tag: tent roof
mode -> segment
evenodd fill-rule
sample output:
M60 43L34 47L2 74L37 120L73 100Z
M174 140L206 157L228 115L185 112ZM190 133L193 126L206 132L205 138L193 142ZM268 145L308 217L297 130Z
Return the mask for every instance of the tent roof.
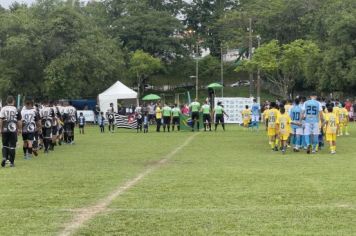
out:
M133 99L137 98L137 93L133 90L128 87L119 81L117 81L110 87L99 95L99 99L102 99L112 97L110 98L114 97L117 99Z

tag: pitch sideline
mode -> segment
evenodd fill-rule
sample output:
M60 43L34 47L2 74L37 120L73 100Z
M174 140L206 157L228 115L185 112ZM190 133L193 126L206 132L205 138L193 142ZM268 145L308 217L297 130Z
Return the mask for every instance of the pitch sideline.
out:
M149 174L156 170L164 164L192 141L194 137L200 133L196 133L187 138L184 143L176 148L156 163L142 172L132 179L129 180L122 185L120 185L112 192L107 196L105 198L101 199L93 205L80 209L78 209L77 214L75 214L71 221L65 224L63 230L58 234L61 236L68 236L72 234L76 231L87 222L93 218L98 214L104 212L111 203L115 199L127 191L134 186L141 180Z

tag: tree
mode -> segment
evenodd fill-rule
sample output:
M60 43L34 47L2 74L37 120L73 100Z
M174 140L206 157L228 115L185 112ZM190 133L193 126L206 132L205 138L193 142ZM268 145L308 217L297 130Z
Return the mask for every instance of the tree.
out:
M130 69L129 69L132 76L136 78L138 87L138 96L140 96L140 88L144 89L143 88L143 84L148 78L150 76L161 69L162 69L162 65L160 59L156 58L155 58L149 54L144 52L143 50L136 50L132 55L130 61Z
M309 41L297 40L289 44L280 45L278 41L272 39L272 41L262 46L256 50L252 60L245 60L242 65L235 70L256 71L260 69L264 79L265 79L278 89L279 93L286 98L293 92L296 82L301 79L312 79L310 77L314 78L315 74L311 73L310 68L311 63L319 56L319 47L314 43Z

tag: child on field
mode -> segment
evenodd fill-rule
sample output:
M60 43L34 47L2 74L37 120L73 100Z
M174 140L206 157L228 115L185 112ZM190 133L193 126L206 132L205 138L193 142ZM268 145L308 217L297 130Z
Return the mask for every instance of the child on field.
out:
M85 118L82 112L80 112L80 115L78 119L79 127L80 134L84 134Z
M336 154L336 140L337 132L339 128L339 116L335 113L333 111L333 107L330 105L327 107L328 113L325 114L325 118L326 134L326 141L329 143L330 147L330 153L332 154Z
M101 133L104 133L105 131L105 117L103 112L101 112L99 118L99 125Z
M148 113L146 112L144 115L143 119L144 133L148 133L148 129L149 121Z

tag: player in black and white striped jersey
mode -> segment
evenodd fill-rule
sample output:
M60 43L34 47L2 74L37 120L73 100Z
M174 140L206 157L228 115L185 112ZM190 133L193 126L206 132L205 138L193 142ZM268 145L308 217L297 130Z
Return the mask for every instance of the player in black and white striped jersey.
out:
M37 150L33 150L33 142L35 138L35 133L38 127L40 127L39 116L38 112L37 111L33 106L33 101L29 98L27 98L25 102L25 106L23 107L21 111L22 123L22 131L23 143L24 159L31 159L32 153L36 156L37 156Z
M108 121L109 125L109 132L113 133L115 128L115 113L113 105L113 103L110 103L110 107L108 109L106 113L106 117Z
M40 115L42 127L42 132L44 147L44 151L47 155L48 154L49 148L52 143L52 128L53 120L55 116L53 108L49 106L49 105L48 101L45 101L41 110L40 111Z
M67 144L74 144L74 132L75 124L77 119L76 114L76 110L73 106L66 104L64 111L64 139Z
M10 167L14 167L15 156L16 152L17 137L21 132L21 115L15 106L15 100L13 96L9 96L6 101L7 105L2 108L0 112L0 130L2 134L2 145L3 143L2 154L3 158L0 166L5 167L7 159L10 161Z

